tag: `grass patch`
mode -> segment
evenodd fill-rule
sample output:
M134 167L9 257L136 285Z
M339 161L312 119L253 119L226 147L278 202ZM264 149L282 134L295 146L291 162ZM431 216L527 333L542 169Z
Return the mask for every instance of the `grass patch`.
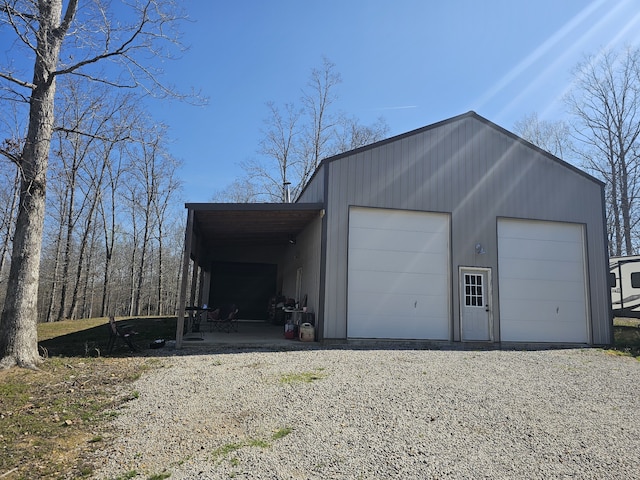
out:
M287 428L282 428L276 431L272 436L273 441L283 438L291 433L294 430L290 427L285 427Z
M138 397L138 392L126 385L137 379L146 371L161 366L161 359L141 356L131 356L127 350L114 351L114 357L104 357L101 346L108 343L107 319L91 319L38 325L39 345L45 345L49 355L42 363L38 371L16 368L0 370L0 478L8 479L36 478L40 479L87 478L93 473L93 466L85 460L93 450L106 448L102 430L110 419L117 414L117 407ZM134 319L144 338L156 338L157 325L172 324L175 336L175 318L162 321L155 319ZM99 346L101 355L85 355L86 345L89 341Z
M218 448L212 452L212 457L214 461L218 461L230 456L233 453L245 447L255 447L264 449L272 447L271 441L274 441L281 439L291 433L294 429L287 427L278 430L272 434L270 441L262 438L252 438L239 442L229 443ZM237 458L233 457L230 460L235 467L239 462Z
M614 318L613 326L614 334L614 344L612 349L607 350L608 353L617 355L632 356L640 361L640 319L626 318Z
M284 374L280 377L280 382L285 384L304 383L310 383L316 380L322 379L327 375L320 373L320 369L315 371L305 372L296 373Z
M219 447L212 452L212 455L215 460L221 457L224 457L242 448L247 445L244 443L230 443Z
M252 439L248 441L247 441L246 445L250 447L256 447L265 449L270 447L271 443L265 440L261 439Z
M115 478L114 480L128 480L133 478L137 476L138 474L138 472L134 470L127 472L124 474Z
M171 473L167 472L163 472L161 473L152 475L148 477L148 480L163 480L171 477Z
M117 340L111 353L107 352L109 336L108 318L97 318L93 319L71 320L38 324L38 336L40 351L47 357L60 356L76 356L89 357L130 355L130 351L124 342ZM116 319L118 324L128 326L138 334L134 336L134 342L140 351L147 350L151 342L157 339L163 339L170 340L175 339L176 325L176 317L139 317L133 318Z

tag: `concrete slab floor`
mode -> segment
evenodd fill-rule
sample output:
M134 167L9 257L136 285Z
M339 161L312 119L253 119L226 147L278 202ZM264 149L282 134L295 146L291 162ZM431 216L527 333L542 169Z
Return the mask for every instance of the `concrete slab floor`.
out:
M188 333L183 336L183 348L188 348L192 346L201 347L207 345L242 346L257 346L294 347L295 344L300 347L318 345L317 342L302 342L296 339L286 339L284 335L285 329L284 325L274 325L265 321L238 320L238 331L224 332L226 331L210 331L210 326L204 323L200 325L201 331L199 332Z

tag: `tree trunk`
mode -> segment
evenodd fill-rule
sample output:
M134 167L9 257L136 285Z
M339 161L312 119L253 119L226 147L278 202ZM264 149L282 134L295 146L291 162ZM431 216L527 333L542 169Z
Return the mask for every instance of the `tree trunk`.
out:
M14 218L19 196L20 176L20 170L16 168L16 174L12 189L12 199L10 207L7 213L7 218L6 227L3 236L2 248L0 252L0 277L4 270L6 260L10 242L13 236L13 229L14 225L13 218Z
M611 203L610 207L612 212L613 220L613 229L612 233L614 238L614 242L615 256L622 256L622 234L619 209L618 178L616 164L613 156L611 156L609 160L611 171L611 178L610 182L611 194Z
M37 315L38 283L46 198L46 175L50 143L53 125L53 112L55 89L55 79L51 78L49 82L43 82L34 90L30 100L30 118L26 142L22 155L22 166L23 178L21 184L19 210L16 223L7 293L0 324L0 366L9 367L14 365L33 368L40 362L37 344ZM40 57L36 63L36 76L48 75L44 60Z
M64 227L64 223L61 219L59 226L58 232L55 243L55 247L54 266L52 278L52 285L47 309L46 320L47 323L53 321L53 311L55 299L57 293L60 263L61 250Z
M89 239L92 234L94 216L98 201L99 192L97 191L92 194L94 195L88 210L85 228L80 243L79 257L77 262L76 276L75 285L72 294L71 304L68 311L68 318L75 318L76 309L80 287L84 264L84 259L88 244ZM104 163L102 169L96 182L95 183L96 189L99 190L101 185L104 171Z
M163 224L159 223L158 232L159 233L158 240L158 280L157 297L157 301L158 315L164 315L164 309L163 298L164 294L163 285L164 281L163 276L164 275L163 268L163 257L162 253L163 246L162 237L163 233L162 229L162 225Z
M140 302L142 294L143 285L144 277L144 270L146 258L147 251L149 240L148 241L149 233L149 219L145 219L145 224L143 237L138 268L137 281L137 285L135 291L134 311L134 315L140 315Z
M115 242L116 220L115 215L116 193L116 178L115 180L111 171L111 175L109 184L110 188L110 197L111 201L110 206L111 209L109 214L110 220L108 223L104 204L101 196L99 197L100 201L100 210L102 218L103 227L105 256L101 309L101 317L106 316L109 308L108 302L111 273L112 258Z

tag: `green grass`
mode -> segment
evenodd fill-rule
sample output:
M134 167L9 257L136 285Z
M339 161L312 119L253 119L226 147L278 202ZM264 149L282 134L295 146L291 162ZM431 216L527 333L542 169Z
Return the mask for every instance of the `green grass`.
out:
M247 445L244 441L240 443L232 443L226 444L216 449L212 452L212 455L215 460L221 457L225 457L234 452L242 448Z
M294 430L290 427L286 427L278 430L272 435L272 440L277 440L283 438L291 433Z
M319 371L311 371L307 372L293 373L287 374L283 374L280 378L280 382L285 384L304 383L310 383L316 380L323 379L326 375L319 373Z
M613 323L614 335L614 343L613 348L608 350L609 353L617 355L626 355L635 357L636 359L640 361L640 319L626 318L615 318Z
M175 339L175 318L146 318L126 319L139 333L137 342L141 349L133 356L124 345L117 345L112 354L105 357L109 335L106 318L38 324L39 347L47 354L38 371L16 368L0 370L0 475L7 479L37 478L41 479L86 478L93 472L93 466L85 460L93 450L108 448L100 429L116 415L116 407L139 397L139 392L127 388L127 384L139 378L147 370L160 367L162 362L159 358L145 356L150 342L157 338Z
M264 449L272 447L272 441L276 441L290 434L294 429L290 427L286 427L278 430L272 434L270 440L267 440L263 438L251 438L238 442L229 443L215 449L212 453L212 457L214 461L219 461L229 456L233 453L245 447L255 447ZM238 460L234 457L230 459L230 460L234 466L237 466Z
M171 473L167 472L163 472L161 473L152 475L148 477L148 480L163 480L171 477Z
M71 320L39 324L38 329L39 349L44 356L78 356L87 357L128 355L131 353L127 345L120 340L116 341L112 352L108 354L107 349L109 338L108 318L97 318L93 319ZM140 352L149 349L150 343L157 339L175 340L176 324L176 317L140 317L134 318L115 319L118 324L130 326L137 333L134 337L134 341Z

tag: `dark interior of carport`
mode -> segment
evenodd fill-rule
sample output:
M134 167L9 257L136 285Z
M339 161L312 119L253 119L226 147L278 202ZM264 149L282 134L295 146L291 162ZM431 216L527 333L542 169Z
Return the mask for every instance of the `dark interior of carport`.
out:
M185 237L185 251L178 318L185 318L185 312L194 307L200 307L205 303L210 307L233 304L240 308L239 318L267 321L270 298L280 294L283 283L281 261L282 254L291 244L297 241L297 237L308 224L320 214L323 204L236 204L190 203L186 205L188 216ZM189 328L188 323L178 322L177 343L181 345L181 337Z

